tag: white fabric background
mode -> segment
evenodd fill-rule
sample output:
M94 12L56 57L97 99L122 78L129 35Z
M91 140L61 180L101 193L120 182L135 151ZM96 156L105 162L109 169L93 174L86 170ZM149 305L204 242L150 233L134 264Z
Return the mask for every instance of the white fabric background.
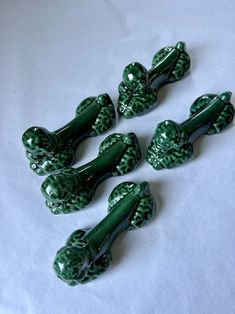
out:
M235 129L232 125L222 133L214 136L204 136L195 145L196 155L192 161L180 167L167 171L155 171L143 161L136 170L125 176L108 179L97 188L95 200L90 207L78 213L65 216L53 216L45 206L39 187L45 178L37 177L29 168L21 141L22 133L33 124L54 130L73 118L77 104L86 97L107 91L116 103L118 94L117 89L124 66L133 61L139 61L149 68L154 53L164 46L173 45L180 40L185 41L192 61L191 71L182 81L163 87L159 93L159 107L145 116L129 120L121 119L112 130L102 136L86 140L78 149L78 166L96 157L99 144L109 133L135 131L140 140L143 156L157 123L166 119L171 119L181 122L188 117L189 107L196 98L205 93L219 93L229 90L235 93L235 4L234 0L162 1L84 1L59 1L0 0L0 103L1 109L0 132L0 187L1 191L0 246L0 314L52 313L67 314L105 313L156 314L209 314L235 314L235 222L234 143ZM53 272L52 265L56 252L74 230L96 225L106 214L108 195L117 184L127 180L137 182L148 180L159 205L159 214L149 225L141 229L123 234L118 238L113 247L113 266L100 278L88 284L71 288L57 278Z

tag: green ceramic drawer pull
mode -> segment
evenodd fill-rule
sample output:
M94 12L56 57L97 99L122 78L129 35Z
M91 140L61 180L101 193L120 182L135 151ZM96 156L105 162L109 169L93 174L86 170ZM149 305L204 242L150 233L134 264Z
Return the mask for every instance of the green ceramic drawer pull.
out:
M129 172L137 166L141 157L140 149L137 137L133 132L125 135L114 133L106 138L100 145L98 157L92 161L76 169L72 168L64 168L59 174L51 175L45 179L42 185L42 192L46 200L46 204L54 214L66 213L70 213L81 209L88 205L92 200L96 186L100 182L108 177L113 176L123 175Z
M149 190L148 182L144 182L137 184L130 182L125 182L118 185L112 192L109 197L108 215L95 227L89 231L81 230L75 231L68 239L64 247L58 250L54 263L54 269L58 277L67 283L72 286L78 284L86 283L96 278L110 266L112 258L111 255L111 248L112 244L116 238L121 232L138 228L146 224L152 217L155 212L156 206L155 202Z
M26 151L26 155L30 162L31 169L38 175L44 175L55 172L67 166L72 165L75 161L75 150L78 144L85 138L98 135L103 133L107 130L112 127L115 122L115 112L113 104L108 94L103 94L96 97L90 97L83 100L77 108L76 113L76 117L65 126L53 132L52 132L40 127L31 127L24 133L22 138Z
M204 134L212 135L220 132L232 122L234 115L234 107L230 102L231 94L230 92L226 92L218 96L213 94L207 94L197 98L190 108L190 118L180 124L170 120L167 120L158 124L155 132L148 149L146 157L147 162L152 165L154 169L171 168L177 166L189 159L193 154L193 143L198 137Z
M120 83L119 88L118 113L125 118L131 118L145 113L157 105L157 93L159 88L164 84L176 81L181 79L190 67L190 59L185 50L185 44L182 42L178 42L175 47L166 47L161 49L153 56L152 67L149 71L141 64L137 62L134 62L125 67L123 74L123 81Z

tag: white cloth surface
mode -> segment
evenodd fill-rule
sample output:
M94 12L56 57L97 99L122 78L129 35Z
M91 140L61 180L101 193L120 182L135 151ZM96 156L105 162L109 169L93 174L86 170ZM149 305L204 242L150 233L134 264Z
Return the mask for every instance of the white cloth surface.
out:
M157 124L161 121L171 119L181 122L188 118L190 105L199 96L206 93L220 93L231 90L235 94L235 4L234 0L162 1L147 0L143 1L74 1L50 0L34 1L0 0L0 106L1 110L0 131L0 205L1 209L0 230L0 314L85 314L90 313L101 314L189 314L235 314L235 166L235 129L233 125L218 135L202 137L195 145L196 153L194 159L180 167L169 170L155 171L144 160L146 149ZM185 41L192 63L190 73L181 81L162 87L159 93L159 106L144 116L128 120L120 119L114 128L101 136L85 140L78 148L78 161L75 166L81 165L96 157L100 143L108 134L116 132L135 132L140 140L143 155L142 162L136 170L122 177L111 178L101 183L97 189L94 202L86 209L70 215L53 216L46 207L39 187L45 178L36 176L29 168L21 140L22 133L29 127L35 125L42 126L52 131L62 126L73 118L77 104L86 97L107 92L116 104L118 94L117 89L124 67L132 61L138 61L149 68L154 53L162 47L175 44L181 40ZM112 249L113 266L97 279L85 285L70 287L57 278L52 267L55 254L74 230L94 226L106 215L108 195L116 185L124 181L142 182L148 180L159 207L159 215L148 225L140 229L125 233L117 239Z

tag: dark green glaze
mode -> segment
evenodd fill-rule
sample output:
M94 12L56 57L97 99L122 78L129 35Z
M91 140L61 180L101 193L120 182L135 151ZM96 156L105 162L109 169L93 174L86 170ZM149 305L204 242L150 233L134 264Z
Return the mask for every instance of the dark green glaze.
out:
M92 161L76 169L72 168L64 168L59 174L51 175L45 179L42 185L42 192L46 199L46 204L54 214L69 213L82 209L92 201L96 186L103 180L111 176L123 175L134 169L139 163L141 156L138 140L134 133L129 133L125 135L116 133L107 137L100 145L98 157Z
M80 230L75 231L69 238L64 246L57 253L54 263L54 269L58 277L70 285L73 286L79 283L86 283L96 278L110 266L112 260L111 253L111 247L114 241L121 232L138 228L146 224L152 217L156 208L155 202L149 190L148 182L144 182L137 184L130 182L124 182L117 186L112 192L109 198L109 214L94 228L88 231Z
M30 162L30 167L37 175L44 175L53 173L67 166L74 164L75 160L75 151L78 144L84 139L88 137L100 135L113 126L115 122L115 112L113 104L110 98L107 94L103 94L96 97L90 97L83 100L77 108L75 118L63 127L53 132L52 132L40 127L30 127L23 135L22 140L26 150L26 155Z
M197 98L190 108L190 118L180 124L170 120L167 120L158 124L155 132L148 149L146 157L147 162L152 165L155 169L159 170L163 168L171 168L181 164L190 158L193 154L193 142L199 137L204 134L212 135L220 132L232 122L234 115L234 106L230 103L231 93L229 92L225 92L219 96L212 94L207 94Z
M123 74L123 81L120 83L119 88L118 113L125 118L131 118L145 113L154 108L157 104L157 94L158 90L162 85L176 81L181 79L190 67L190 59L185 50L185 44L182 42L178 42L175 47L166 47L161 49L154 55L152 63L152 68L148 71L144 66L137 62L134 62L125 67Z

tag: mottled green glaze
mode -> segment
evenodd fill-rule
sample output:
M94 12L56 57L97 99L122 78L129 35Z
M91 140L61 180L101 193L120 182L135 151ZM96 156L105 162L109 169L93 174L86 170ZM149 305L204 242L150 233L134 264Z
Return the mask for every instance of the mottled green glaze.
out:
M121 232L138 228L146 224L152 217L156 208L155 202L149 190L148 182L144 182L137 184L130 182L123 182L114 189L109 198L109 214L94 228L88 231L82 230L77 230L70 236L65 245L57 253L54 263L54 269L58 277L67 283L72 286L85 283L96 278L110 266L112 260L111 253L111 247L114 241Z
M46 200L46 204L53 214L70 213L81 209L88 205L92 200L96 186L103 180L111 176L123 175L134 169L139 163L141 156L138 140L134 133L122 134L114 133L106 138L100 145L98 157L92 161L76 169L72 168L64 168L59 174L51 175L44 180L41 190Z
M162 85L176 81L181 79L190 67L190 58L185 49L185 44L182 42L178 42L175 47L166 47L161 49L154 55L152 63L152 68L148 71L144 66L137 62L134 62L125 67L123 74L123 81L120 83L119 88L118 113L125 118L131 118L145 113L154 108L157 104L157 94L158 90Z
M230 102L231 94L230 92L226 92L218 96L213 94L207 94L197 98L190 108L190 118L180 124L170 120L167 120L158 124L155 132L148 149L146 157L147 162L152 165L155 169L159 170L163 168L171 168L181 164L193 156L193 144L198 137L204 134L212 135L220 132L232 122L234 115L234 107Z
M30 167L36 174L41 175L53 173L67 166L74 164L75 160L75 152L78 144L84 139L88 137L100 135L113 126L115 122L115 112L113 104L110 98L107 94L103 94L96 97L90 97L83 100L77 108L75 118L63 127L53 132L52 132L40 127L30 127L23 135L22 140L26 150L26 155L30 162Z

